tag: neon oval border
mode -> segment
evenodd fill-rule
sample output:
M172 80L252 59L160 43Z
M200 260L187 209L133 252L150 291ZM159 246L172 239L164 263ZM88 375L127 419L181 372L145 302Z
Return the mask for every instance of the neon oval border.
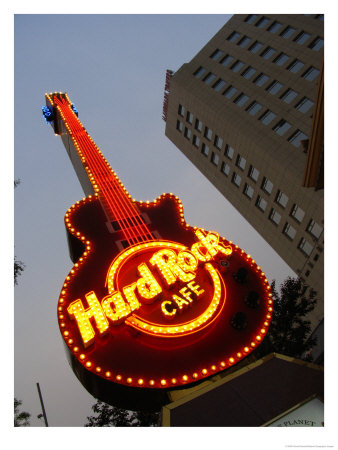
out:
M188 322L183 323L180 325L159 325L140 319L135 313L125 319L126 324L138 330L151 335L159 337L178 337L190 334L200 330L210 324L216 319L223 308L226 300L226 289L224 283L219 276L217 271L210 263L206 263L204 267L208 270L214 285L214 295L207 309L198 317ZM109 267L106 278L106 283L109 293L114 292L114 280L117 276L122 262L124 262L140 250L147 250L152 247L167 247L182 250L186 250L187 246L170 241L149 241L129 247L123 253L118 255ZM222 287L224 291L224 302L222 307L216 316L212 318L220 304L221 300Z

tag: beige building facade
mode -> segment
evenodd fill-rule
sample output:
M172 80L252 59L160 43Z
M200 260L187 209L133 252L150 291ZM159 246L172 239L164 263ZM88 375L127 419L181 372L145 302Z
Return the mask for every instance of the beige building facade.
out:
M318 106L319 83L323 81L324 16L320 14L304 15L234 15L190 62L186 63L171 77L166 116L166 135L233 205L308 285L317 291L320 300L311 317L313 329L321 325L323 320L324 262L323 246L324 240L324 194L322 178L323 140L316 146L318 155L317 162L320 167L313 171L315 181L307 188L304 179L306 166L309 162L308 149L314 136L318 139L318 131L314 133L314 120Z

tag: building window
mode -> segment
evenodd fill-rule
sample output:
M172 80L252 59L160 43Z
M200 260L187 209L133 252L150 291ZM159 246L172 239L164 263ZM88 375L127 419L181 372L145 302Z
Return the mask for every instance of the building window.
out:
M308 232L314 237L317 239L319 238L322 233L323 229L323 227L322 227L312 219L311 220L306 230Z
M304 133L299 130L297 130L288 140L291 144L298 148L302 142L308 140L308 136Z
M262 105L255 101L245 110L252 116L256 114L261 110L262 106Z
M267 47L261 54L260 57L261 55L264 59L268 59L273 56L274 53L275 55L276 50L271 47Z
M276 114L269 110L267 110L259 119L264 125L268 125L275 119L276 115Z
M298 73L304 65L304 63L299 60L295 59L286 69L293 73Z
M178 114L183 117L184 117L185 110L183 106L180 104L179 105L178 110Z
M193 120L193 114L191 112L187 111L187 115L186 119L188 123L192 124Z
M193 75L197 78L201 78L202 76L206 71L206 69L200 66L194 73Z
M269 218L275 225L277 225L279 224L281 219L281 215L274 209L272 208L270 213Z
M233 66L232 64L231 70L236 73L245 66L244 62L237 60L234 64Z
M233 183L238 187L240 186L242 179L240 175L239 175L235 172L234 171L232 178L232 183Z
M206 126L205 129L204 133L204 137L205 137L210 141L212 137L212 130Z
M219 160L219 156L218 154L213 152L211 157L211 161L216 167L218 164Z
M290 124L286 121L283 119L282 119L273 127L273 131L275 131L278 135L282 136L291 128L291 124Z
M214 73L209 72L205 78L202 80L207 84L208 84L216 78L216 75L212 74Z
M305 79L309 81L314 81L312 80L316 79L319 74L319 70L311 66L302 76Z
M249 14L251 15L247 16L245 20L243 20L247 23L250 23L251 24L255 21L258 16L255 14Z
M255 41L253 45L249 48L249 51L255 54L258 53L263 46L263 43L259 42L260 41Z
M247 36L245 36L238 42L237 46L238 44L241 47L245 47L251 40L252 39Z
M203 123L197 118L196 117L195 125L195 129L201 132L202 131Z
M294 40L297 44L302 45L309 39L310 36L311 35L303 31L301 33L297 35L297 36Z
M285 103L290 104L298 95L299 94L295 91L291 89L288 89L281 97L281 98Z
M230 64L234 59L232 56L228 55L225 56L225 57L221 59L220 64L223 64L221 65L226 66Z
M199 148L200 140L200 138L198 136L194 135L193 137L193 141L192 141L194 146L197 148Z
M221 50L217 49L211 54L210 58L214 60L216 60L224 53Z
M288 26L282 31L283 32L279 35L286 39L290 38L295 31L296 31L293 27L289 26Z
M267 201L262 197L258 195L256 202L256 204L255 204L260 210L264 212L266 209L267 205Z
M286 223L283 229L283 234L285 234L289 239L293 240L296 234L296 229L291 225L287 223Z
M253 198L254 190L249 184L245 183L244 189L243 192L249 199L252 199Z
M313 247L305 238L301 238L300 242L299 243L298 247L306 256L310 256L311 253L313 249Z
M182 132L183 128L183 125L181 121L177 120L176 129L181 132Z
M223 139L216 135L215 137L214 144L216 147L217 148L220 150L222 149L223 141Z
M255 14L251 14L249 15L245 18L244 22L252 24L256 19L259 16Z
M297 109L297 110L303 113L305 113L309 111L314 104L314 102L309 99L305 97L294 107Z
M233 97L237 92L238 91L236 87L230 86L223 94L225 97L229 99Z
M285 64L288 61L289 57L287 54L283 53L281 53L272 61L279 66L281 66Z
M208 156L209 154L209 147L204 143L202 143L202 147L201 152L204 156Z
M263 17L254 25L259 28L263 28L268 24L270 20L268 18L264 17Z
M234 100L234 103L238 105L240 107L241 107L248 101L249 97L246 95L242 93Z
M227 39L227 40L231 42L235 42L238 38L241 35L237 32L235 31L231 33Z
M234 155L234 150L231 146L227 145L226 144L225 155L226 156L227 156L231 161Z
M324 44L324 40L322 38L318 37L309 45L309 48L314 50L317 51L321 50Z
M239 155L238 154L236 162L236 166L243 170L245 169L246 163L246 159Z
M268 28L268 31L272 33L276 33L282 26L282 24L276 21Z
M263 191L270 195L272 191L273 187L273 184L268 178L264 177L262 183L261 187Z
M252 68L254 67L249 66L242 74L243 77L247 79L249 79L256 73L256 69Z
M291 211L290 215L299 223L301 223L305 215L304 209L303 211L297 204L294 204Z
M276 197L276 203L280 205L281 207L285 208L287 204L288 200L288 196L281 191L279 190Z
M266 90L271 94L273 95L279 92L280 90L283 86L280 82L276 81L275 81L271 83Z
M264 85L264 84L271 78L263 73L262 73L254 80L254 84L255 84L260 87Z
M224 175L228 176L230 172L230 167L227 163L223 162L222 163L221 167L221 171Z
M216 90L218 93L226 84L226 82L224 80L220 79L218 79L216 83L212 86L214 90Z
M189 128L185 127L184 136L185 138L190 139L191 135L191 130Z
M259 176L259 172L255 167L251 165L249 169L248 175L253 181L257 182Z

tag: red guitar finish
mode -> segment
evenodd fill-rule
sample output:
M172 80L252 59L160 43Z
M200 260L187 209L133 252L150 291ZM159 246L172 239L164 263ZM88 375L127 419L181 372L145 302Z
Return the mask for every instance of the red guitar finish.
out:
M65 217L73 266L63 285L58 303L58 316L60 329L73 370L81 382L92 395L108 403L125 408L153 410L168 402L168 391L190 386L224 370L246 357L258 346L266 334L272 316L272 297L267 279L250 255L217 234L189 226L184 220L182 203L172 194L164 194L152 202L136 202L131 198L78 119L66 94L46 94L47 106L53 108L55 132L64 138L69 135L93 187L93 193L69 208Z

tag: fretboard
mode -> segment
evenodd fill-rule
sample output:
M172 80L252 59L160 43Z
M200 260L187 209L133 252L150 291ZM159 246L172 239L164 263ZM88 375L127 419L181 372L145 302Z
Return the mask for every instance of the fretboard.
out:
M68 98L53 96L53 102L59 113L61 119L67 130L94 190L99 199L104 210L109 220L115 225L115 229L121 231L128 246L141 242L154 239L143 218L137 210L129 194L116 174L112 169L100 150L85 129L72 108Z

